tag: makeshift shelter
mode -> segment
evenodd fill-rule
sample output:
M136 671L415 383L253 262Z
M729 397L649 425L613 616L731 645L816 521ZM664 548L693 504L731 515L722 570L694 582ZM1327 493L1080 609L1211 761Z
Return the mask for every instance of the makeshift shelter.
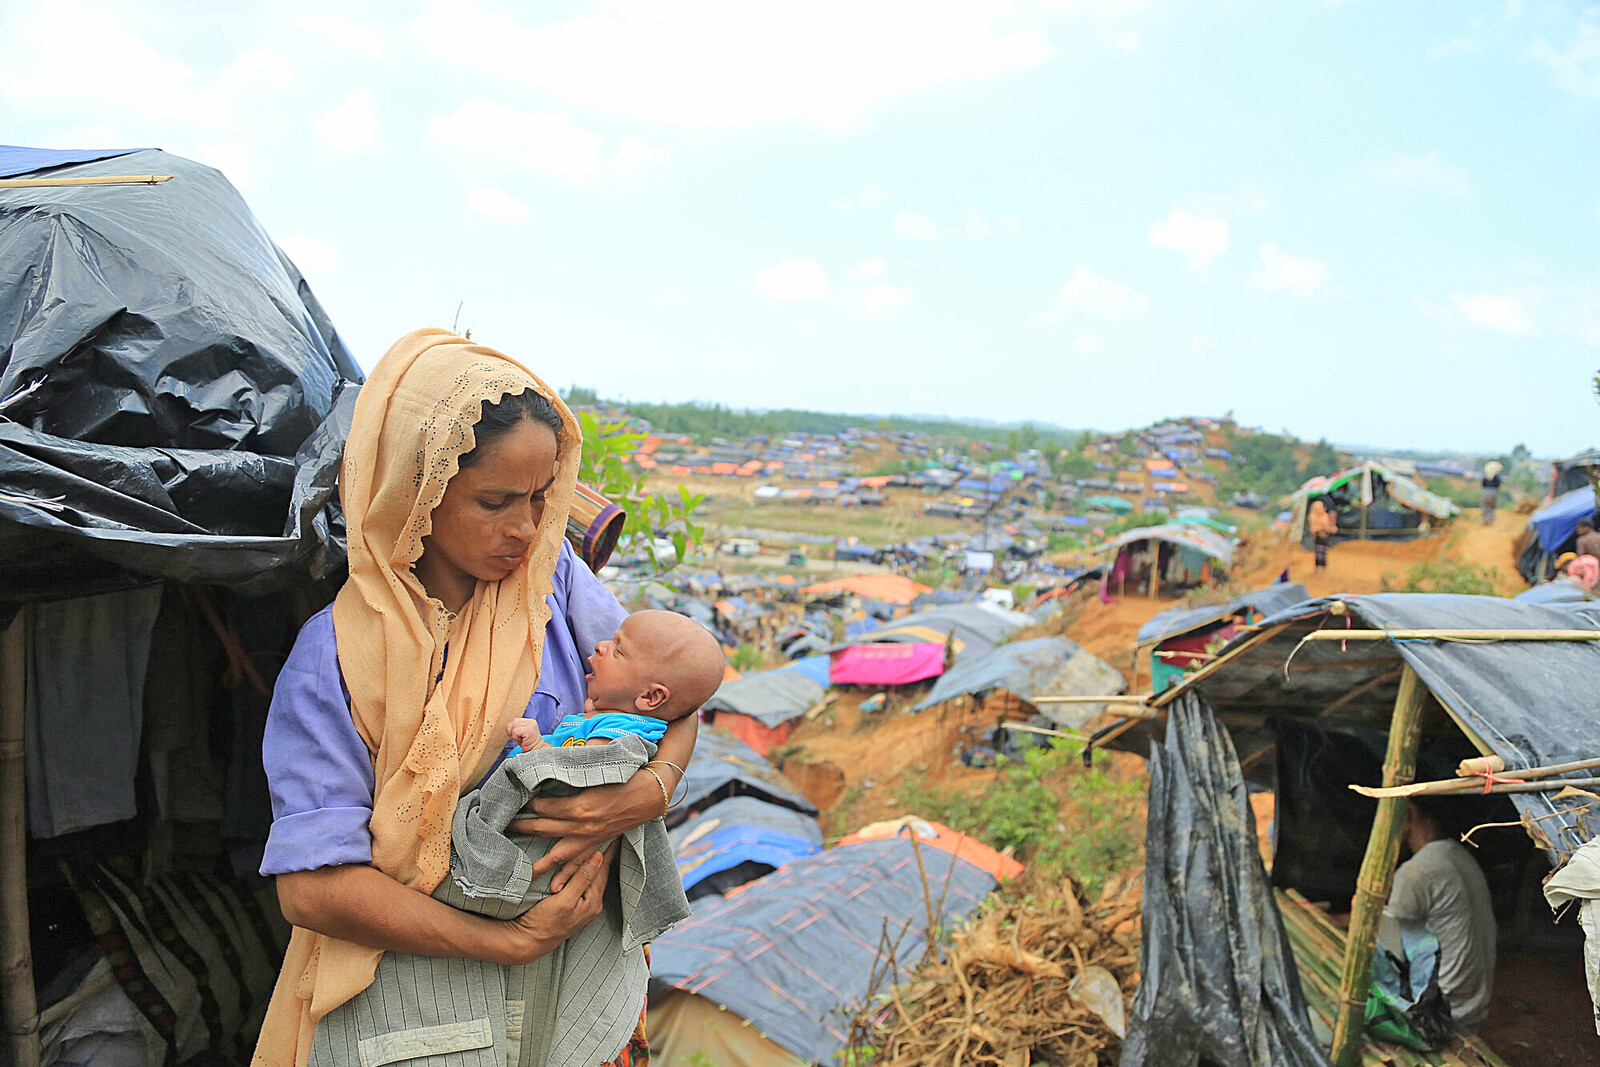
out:
M727 1009L727 1026L737 1034L739 1019L804 1063L832 1064L847 1042L845 1014L865 1006L869 998L905 978L927 945L929 913L934 915L936 937L943 937L956 920L972 913L996 884L992 874L949 853L898 837L835 848L801 859L721 900L704 906L652 945L652 1006L676 989ZM673 1016L659 1019L652 1013L651 1038L689 1058L696 1051L676 1030ZM886 967L885 949L892 944L901 972Z
M947 649L943 643L931 642L907 643L865 643L837 649L831 653L830 680L832 684L857 684L875 686L893 686L910 684L940 675L944 672Z
M0 259L17 266L0 286L0 603L0 830L0 988L9 1063L23 1067L92 1049L98 1063L142 1055L181 1061L204 1051L239 1059L252 1043L281 949L282 921L254 875L271 816L259 749L272 680L302 620L332 594L313 580L339 573L344 559L342 519L331 502L360 372L301 276L218 171L156 150L64 152L0 147L0 174L21 182L0 190ZM124 945L112 968L98 946ZM28 866L45 849L55 862Z
M806 596L824 597L849 594L897 605L909 605L917 596L933 591L929 587L901 575L882 573L861 575L818 583L804 587L799 591Z
M1171 523L1130 530L1112 539L1095 551L1113 557L1103 580L1103 588L1122 597L1130 585L1137 591L1142 588L1154 599L1164 586L1169 592L1213 583L1231 566L1234 549L1233 542L1207 527L1184 523Z
M1083 499L1082 503L1092 509L1107 511L1119 515L1126 515L1136 509L1133 503L1122 498L1104 495L1090 496Z
M1590 449L1556 462L1553 466L1552 483L1552 497L1559 497L1577 488L1592 487L1600 478L1600 450Z
M680 877L691 900L708 895L721 895L790 862L821 851L823 844L822 830L814 817L749 796L726 799L707 808L670 832Z
M1271 877L1287 920L1312 1013L1339 1052L1360 1048L1360 1020L1346 1009L1364 1002L1376 930L1395 866L1401 799L1389 790L1415 780L1449 783L1426 788L1455 812L1457 825L1511 824L1477 831L1472 839L1504 929L1519 907L1518 887L1573 853L1592 837L1600 820L1587 796L1557 793L1559 787L1594 770L1538 775L1527 769L1556 766L1600 755L1600 719L1593 712L1594 679L1600 676L1600 604L1548 605L1484 596L1385 594L1308 601L1270 616L1234 640L1220 656L1174 687L1149 699L1148 709L1104 731L1102 738L1141 749L1155 717L1191 693L1212 707L1232 737L1247 782L1275 793ZM1304 925L1306 900L1353 912L1348 938L1330 924ZM1493 777L1458 778L1463 760L1491 756ZM1454 1046L1456 1058L1421 1062L1485 1062ZM1507 782L1525 772L1540 782ZM1379 793L1354 793L1353 784Z
M750 796L812 816L817 813L817 807L791 786L787 779L750 746L729 732L712 726L703 726L699 731L693 758L689 765L673 811L668 817L669 826L678 826L694 813L730 797Z
M702 707L702 715L711 725L729 731L764 757L773 748L786 742L796 720L822 699L827 687L801 672L791 668L750 674L730 681L725 681Z
M1561 553L1574 550L1576 538L1576 523L1581 520L1594 521L1597 505L1594 487L1586 484L1556 497L1530 515L1526 531L1521 539L1517 560L1518 572L1531 584L1554 574L1554 561Z
M948 645L954 657L986 654L1011 634L1033 622L1029 616L980 601L966 603L950 604L913 613L851 640L828 648L830 652L853 646L882 643L938 643Z
M1377 461L1369 460L1327 476L1312 477L1281 503L1292 513L1290 536L1310 547L1310 533L1307 520L1311 502L1320 498L1338 523L1339 532L1332 537L1333 543L1352 539L1420 537L1428 533L1434 521L1445 521L1460 513L1454 502L1434 494L1394 468Z
M1243 627L1308 599L1307 589L1299 582L1279 582L1238 596L1222 604L1190 608L1176 607L1158 613L1138 629L1136 640L1138 650L1148 649L1151 660L1151 689L1157 693L1176 683L1187 671L1202 665Z
M919 712L964 695L982 699L997 693L1009 694L1022 718L1039 711L1057 725L1074 730L1095 719L1106 709L1104 704L1050 702L1050 697L1122 694L1126 686L1121 672L1065 637L1044 637L997 647L986 655L969 657L940 677L927 696L911 710Z
M909 815L904 817L869 824L839 839L840 847L866 841L915 837L920 844L940 849L981 868L1000 881L1019 877L1025 868L1021 862L996 850L976 839L958 832L944 824Z

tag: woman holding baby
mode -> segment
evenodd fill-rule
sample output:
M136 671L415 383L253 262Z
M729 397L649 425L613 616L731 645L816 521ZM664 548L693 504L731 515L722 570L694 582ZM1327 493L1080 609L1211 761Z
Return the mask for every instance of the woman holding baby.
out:
M500 921L459 911L428 896L449 872L451 818L460 795L476 786L506 753L508 724L526 715L545 730L585 707L585 655L616 632L627 613L565 544L564 531L583 442L575 420L553 390L511 358L443 331L423 329L396 343L360 390L339 487L349 536L349 578L330 608L308 620L278 680L263 748L275 815L261 871L276 878L282 912L295 928L252 1064L304 1067L318 1020L368 986L384 951L519 964L547 954L599 914L609 874L605 846L620 834L661 815L694 747L694 715L669 723L652 763L625 784L592 788L565 799L543 799L516 831L560 838L539 866L558 869L550 896L515 920Z

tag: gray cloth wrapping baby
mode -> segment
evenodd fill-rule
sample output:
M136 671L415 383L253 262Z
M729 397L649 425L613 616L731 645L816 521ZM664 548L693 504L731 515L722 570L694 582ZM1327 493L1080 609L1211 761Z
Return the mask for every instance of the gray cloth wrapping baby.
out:
M477 960L385 952L372 986L319 1021L309 1062L314 1067L377 1067L401 1062L416 1067L595 1067L619 1056L633 1032L644 1003L649 970L641 947L690 913L664 824L654 820L624 834L601 914L554 951L526 965L508 967ZM505 828L531 797L569 795L584 787L625 782L654 755L655 745L632 735L601 745L539 749L510 758L458 804L452 827L451 873L432 896L455 907L501 920L516 917L549 894L550 873L533 879L531 865L551 848L552 839L506 834Z

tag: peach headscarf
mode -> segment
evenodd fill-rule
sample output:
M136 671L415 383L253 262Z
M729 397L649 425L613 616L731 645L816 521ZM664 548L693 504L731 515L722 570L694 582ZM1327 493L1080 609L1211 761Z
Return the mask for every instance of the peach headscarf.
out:
M372 830L373 866L411 888L430 893L448 873L451 819L459 796L482 776L497 755L509 721L522 714L537 681L555 568L582 450L578 424L552 388L509 357L439 329L408 334L389 350L360 391L343 460L340 490L349 539L349 577L332 607L340 669L349 692L353 721L375 760ZM500 582L481 582L458 616L430 597L412 571L431 527L431 516L463 454L475 446L474 427L485 404L532 388L552 402L561 416L558 460L534 543L522 565ZM305 1067L317 1020L371 984L381 951L296 927L252 1061L253 1067Z

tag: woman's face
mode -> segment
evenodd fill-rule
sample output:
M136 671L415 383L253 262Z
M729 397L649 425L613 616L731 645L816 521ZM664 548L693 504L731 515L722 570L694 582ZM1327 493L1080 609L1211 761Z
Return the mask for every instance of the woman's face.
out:
M432 513L431 534L423 540L424 551L414 571L429 593L457 612L470 598L477 581L500 581L520 564L534 540L544 509L545 495L552 483L557 456L557 437L547 426L525 419L506 432L478 448L478 462L459 471L447 485L444 496Z

